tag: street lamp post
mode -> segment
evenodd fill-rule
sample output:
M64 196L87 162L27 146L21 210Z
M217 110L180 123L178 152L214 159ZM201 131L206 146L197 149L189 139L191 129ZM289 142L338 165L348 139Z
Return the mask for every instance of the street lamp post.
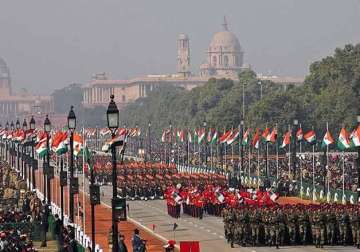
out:
M11 141L11 164L12 168L15 168L15 159L14 154L15 150L14 143L15 142ZM15 127L13 122L12 120L10 126L12 134L14 133Z
M3 157L3 142L2 140L0 144L1 146L0 153L1 157L0 157L2 161ZM2 129L2 125L0 122L0 129Z
M245 172L244 165L244 147L242 142L243 142L244 126L244 120L241 120L240 123L240 147L241 163L241 169L244 173ZM239 176L240 174L237 175L240 177L242 176ZM240 178L239 181L241 181Z
M73 139L75 128L76 130L76 118L75 114L73 110L73 106L71 106L71 108L69 112L67 120L68 120L68 128L70 131L70 179L69 200L69 218L71 223L74 223L74 194L73 190L74 182L74 154L73 143L74 139Z
M17 148L16 153L17 151L17 171L21 173L20 174L21 178L23 178L23 172L20 168L20 142L18 142L16 148ZM17 119L16 124L16 128L17 132L18 132L20 128L20 124L19 119Z
M260 87L260 100L262 100L263 93L262 86L262 82L260 81L258 81L258 83Z
M35 160L34 149L35 143L34 138L32 138L31 145L31 157L32 163L31 161L32 171L32 181L33 189L37 188L36 187L35 170L35 164L34 166ZM35 121L33 115L30 121L30 128L32 134L35 129Z
M8 155L9 148L8 146L8 142L6 138L5 140L5 145L6 143L5 150L5 160L10 163L8 159L8 157L11 155ZM9 128L9 124L10 123L6 122L5 129L6 133L8 133Z
M358 154L357 163L358 179L358 185L357 189L358 197L358 201L359 203L360 195L360 146L358 146L357 149ZM360 127L360 112L357 116L357 119L358 127Z
M151 141L151 122L149 119L148 126L148 143L149 147L148 151L149 157L149 161L152 162L152 156Z
M173 135L172 124L170 120L169 124L170 132L169 147L169 151L168 158L169 160L168 164L170 164L172 160L171 161L172 156L172 152L173 146L172 147L173 139ZM200 156L200 153L199 154Z
M297 149L296 144L297 140L296 137L296 133L298 129L298 120L294 118L293 123L294 128L292 132L293 146L293 153L292 157L293 167L293 179L295 182L297 174L296 167L296 147Z
M47 189L47 201L48 205L51 205L51 189L50 182L51 178L50 173L50 152L49 141L51 129L51 123L48 117L48 115L47 114L44 123L44 130L46 134L46 144L47 148L46 157L46 166L47 170L46 174L47 180L46 179Z
M206 135L207 123L205 119L203 122L204 132L205 130L204 145L204 157L205 169L207 172L207 150L206 139Z
M112 182L113 186L112 205L112 245L113 245L112 250L114 252L118 252L118 226L116 218L115 206L117 197L117 173L116 150L116 146L112 144L111 148L112 160ZM115 134L119 126L119 111L116 104L114 100L114 95L111 95L110 98L111 99L107 110L107 121L108 127L111 131L113 139L115 136Z
M29 186L27 173L27 166L25 162L25 158L26 150L27 147L23 145L22 148L22 166L24 177L24 179L28 186ZM24 119L22 127L23 127L23 130L26 138L27 126L28 128L27 124L26 119Z

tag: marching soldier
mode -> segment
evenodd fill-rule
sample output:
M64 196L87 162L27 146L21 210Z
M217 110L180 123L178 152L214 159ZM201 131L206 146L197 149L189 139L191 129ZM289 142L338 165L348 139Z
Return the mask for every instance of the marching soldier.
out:
M298 216L296 211L294 212L289 212L287 216L288 224L289 237L291 245L294 245L296 241L297 228L298 224Z
M359 250L360 246L360 219L359 212L354 209L353 209L350 215L350 221L352 234L353 242L354 246L356 246Z
M299 215L298 224L299 222L299 229L300 241L304 246L307 242L307 236L309 228L310 223L309 216L306 211L301 211Z
M257 246L259 243L259 237L260 227L262 220L262 218L260 212L261 211L255 210L256 211L249 215L251 231L251 238L252 246Z
M326 228L327 236L326 234L328 244L333 246L335 243L335 236L336 220L336 216L332 210L328 208L327 210L326 219Z
M345 245L346 245L347 239L348 230L349 220L349 216L346 212L346 211L342 209L343 210L339 211L338 219L339 225L339 240L340 244Z

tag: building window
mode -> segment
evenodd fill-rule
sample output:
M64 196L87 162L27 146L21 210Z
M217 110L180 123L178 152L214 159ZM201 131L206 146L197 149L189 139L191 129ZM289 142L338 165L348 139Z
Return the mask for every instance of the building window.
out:
M228 55L227 57L225 54L224 59L224 66L227 67L228 67L229 63Z
M213 63L212 61L213 64L211 65L216 66L217 64L217 57L215 56L213 56Z
M238 56L235 56L235 65L238 66L239 66L239 60Z
M125 95L122 95L122 102L126 102L126 98Z

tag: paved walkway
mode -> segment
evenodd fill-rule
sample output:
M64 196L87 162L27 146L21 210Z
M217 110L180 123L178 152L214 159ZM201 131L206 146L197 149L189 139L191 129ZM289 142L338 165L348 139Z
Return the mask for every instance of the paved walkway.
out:
M96 232L96 243L100 245L104 252L109 251L108 241L109 233L111 226L111 207L102 204L95 206ZM163 244L165 243L158 238L152 235L145 231L140 227L129 221L119 223L119 231L125 235L125 241L129 251L132 249L131 243L131 239L133 232L134 228L139 228L141 235L143 239L147 240L147 246L148 252L158 252L163 251ZM86 194L85 199L85 233L91 238L91 210L89 198ZM56 203L60 207L60 183L58 177L55 177L51 183L51 189L52 201ZM43 189L42 169L39 169L36 174L37 187ZM68 189L66 186L64 189L64 197L65 213L68 214ZM78 197L82 205L83 199L83 195L82 191L79 195L75 195L74 201L76 206ZM80 223L80 218L76 216L76 222ZM77 216L77 210L75 206L75 213Z

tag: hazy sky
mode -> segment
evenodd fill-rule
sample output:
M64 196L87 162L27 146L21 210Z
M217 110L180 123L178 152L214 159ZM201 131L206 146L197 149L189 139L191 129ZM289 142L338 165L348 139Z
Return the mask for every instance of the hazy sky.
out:
M24 87L36 93L45 94L74 82L86 83L94 73L106 71L113 78L120 79L155 73L174 73L176 68L176 39L178 34L183 32L188 34L190 38L192 71L197 73L205 57L205 53L213 33L222 29L223 15L227 17L230 30L236 34L245 52L245 62L250 64L258 72L286 75L301 76L306 74L310 62L332 53L336 47L341 47L347 43L360 43L360 0L177 0L12 0L0 0L0 56L6 60L11 70L14 89Z

